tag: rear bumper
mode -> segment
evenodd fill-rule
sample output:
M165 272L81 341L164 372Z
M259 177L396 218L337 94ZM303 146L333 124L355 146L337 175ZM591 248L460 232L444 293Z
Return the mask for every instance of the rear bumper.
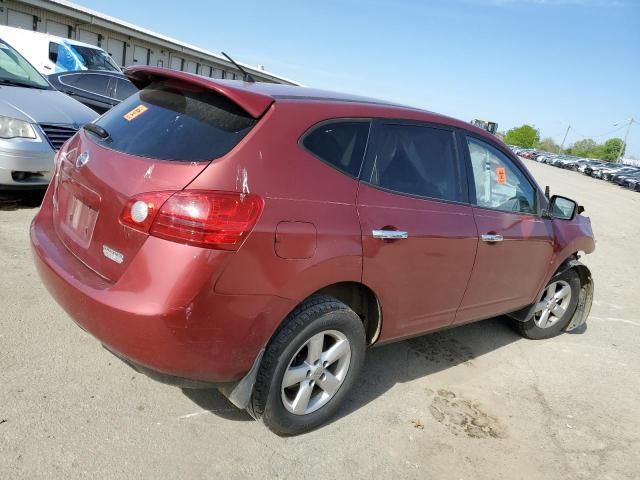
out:
M110 283L98 276L70 253L59 240L52 225L50 191L41 210L32 223L30 233L34 260L41 279L53 297L79 326L98 339L108 349L132 363L163 375L216 384L237 382L250 370L256 358L289 308L289 301L278 297L263 295L221 295L213 293L213 282L223 267L224 253L210 257L211 261L195 272L192 264L186 262L184 269L163 270L167 250L164 240L150 237L118 281ZM194 257L194 247L180 245L172 249L172 263ZM161 273L170 271L171 275Z

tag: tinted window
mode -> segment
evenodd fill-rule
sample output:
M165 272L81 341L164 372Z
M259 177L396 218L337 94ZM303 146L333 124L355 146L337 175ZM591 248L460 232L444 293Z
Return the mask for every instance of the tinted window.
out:
M476 197L476 205L486 208L523 213L536 213L535 189L522 172L514 164L509 158L497 149L485 142L468 136L467 141L471 160Z
M129 81L124 79L120 79L116 79L116 89L115 96L118 100L122 100L130 96L139 90Z
M322 160L332 165L342 171L354 177L359 175L367 142L370 121L335 121L321 125L307 135L303 141L304 147Z
M213 92L189 86L188 91L173 81L155 83L129 97L98 119L96 123L106 129L111 138L104 145L110 148L129 154L167 160L194 161L212 160L225 154L235 146L257 122L237 105L226 98Z
M58 77L58 80L62 83L69 86L75 86L78 82L81 75L75 74L71 74L67 75L62 75Z
M87 74L85 75L77 75L78 79L74 86L81 89L103 96L107 95L107 93L110 77L106 75L92 74Z
M386 124L381 126L376 136L376 147L370 179L370 183L396 192L438 199L454 201L464 201L465 196L455 149L455 139L452 131L442 129L409 125Z
M50 41L49 46L49 58L51 62L57 63L58 59L58 50L59 44Z

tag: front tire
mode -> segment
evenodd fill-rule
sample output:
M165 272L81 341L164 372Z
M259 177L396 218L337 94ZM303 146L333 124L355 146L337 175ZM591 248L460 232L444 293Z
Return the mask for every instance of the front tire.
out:
M577 307L581 286L580 277L574 269L570 269L553 277L545 287L537 300L533 315L526 322L515 321L515 325L520 334L526 338L533 339L547 339L558 335L569 325Z
M325 423L334 416L353 384L364 362L366 345L364 325L358 315L345 304L332 297L324 295L314 295L297 307L287 318L266 349L254 387L250 408L255 417L261 416L266 426L278 435L294 435L309 431Z

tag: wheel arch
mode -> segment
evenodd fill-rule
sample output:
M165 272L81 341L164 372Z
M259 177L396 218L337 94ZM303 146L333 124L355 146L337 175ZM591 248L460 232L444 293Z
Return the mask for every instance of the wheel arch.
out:
M360 282L352 281L345 281L331 284L321 288L308 296L299 303L304 302L309 296L317 294L323 294L331 296L341 301L351 308L361 319L365 328L367 345L372 345L377 341L380 335L382 327L382 308L379 299L375 293L371 288Z
M553 272L543 285L541 291L536 295L536 301L550 279L570 269L575 269L580 278L581 284L581 288L578 307L572 320L566 330L570 331L585 323L592 305L594 287L592 275L588 267L579 261L580 256L578 250L565 258ZM517 311L511 313L507 315L516 321L525 322L532 316L536 303L535 299L532 304L528 305Z

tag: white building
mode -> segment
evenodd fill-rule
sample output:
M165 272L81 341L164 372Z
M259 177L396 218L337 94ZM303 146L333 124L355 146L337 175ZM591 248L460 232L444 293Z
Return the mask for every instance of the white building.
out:
M232 64L220 55L151 31L64 0L0 0L0 24L36 31L73 39L99 46L109 53L119 66L144 65L167 67L211 77L233 79L240 78L240 74ZM240 64L259 81L297 85L296 82L266 71L261 67Z

